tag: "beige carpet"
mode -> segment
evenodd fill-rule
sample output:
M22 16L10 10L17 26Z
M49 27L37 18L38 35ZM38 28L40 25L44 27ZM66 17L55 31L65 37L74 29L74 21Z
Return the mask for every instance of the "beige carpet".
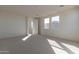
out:
M74 54L79 53L79 43L78 43L71 41L57 38L48 36L36 35L31 35L27 36L17 37L14 38L0 39L0 53L3 54Z

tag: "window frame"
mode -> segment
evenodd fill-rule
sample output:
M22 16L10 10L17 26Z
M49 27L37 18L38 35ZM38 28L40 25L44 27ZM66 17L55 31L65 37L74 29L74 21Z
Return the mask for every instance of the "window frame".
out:
M58 25L59 27L60 20L60 16L59 15L54 15L56 16L51 16L50 25L50 29L53 30L57 30L57 29L53 29L52 23L53 23L52 19L53 17L57 17L58 16L59 18L57 26ZM55 26L53 27L55 28Z
M47 17L45 18L44 19L44 29L50 29L50 17ZM49 19L48 26L49 27L46 27L45 20L48 18Z

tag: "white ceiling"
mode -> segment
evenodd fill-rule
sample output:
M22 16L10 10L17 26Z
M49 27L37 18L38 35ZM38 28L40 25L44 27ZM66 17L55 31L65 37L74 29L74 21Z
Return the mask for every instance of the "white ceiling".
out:
M22 15L31 17L40 16L46 16L56 11L63 10L74 6L67 6L61 7L58 5L0 5L0 10L4 11L17 13Z

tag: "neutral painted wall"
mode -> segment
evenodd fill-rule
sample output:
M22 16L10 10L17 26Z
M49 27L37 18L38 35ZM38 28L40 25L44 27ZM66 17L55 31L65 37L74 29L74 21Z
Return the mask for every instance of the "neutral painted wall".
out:
M24 35L26 34L26 21L25 17L20 15L6 12L0 12L0 38L14 37Z
M43 18L42 17L41 24L41 34L48 35L49 35L62 38L66 39L79 41L79 8L77 7L78 8L74 8L67 10L66 10L60 13L53 14L53 16L58 16L59 14L60 18L59 27L57 30L53 30L52 31L51 26L48 30L44 29L44 24L43 26L44 22Z

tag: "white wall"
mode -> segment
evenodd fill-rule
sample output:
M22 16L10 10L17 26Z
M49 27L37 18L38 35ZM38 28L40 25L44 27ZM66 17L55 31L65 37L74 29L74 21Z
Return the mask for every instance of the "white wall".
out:
M6 12L0 12L0 38L13 37L23 35L27 34L26 33L26 21L25 17L20 15Z
M44 29L44 24L43 26L44 22L43 21L45 20L41 20L41 34L47 35L45 34L49 35L62 38L66 39L79 41L79 8L74 8L72 9L66 10L60 13L53 14L53 16L58 16L59 14L60 18L59 28L56 32L56 30L51 30L51 26L49 30Z

